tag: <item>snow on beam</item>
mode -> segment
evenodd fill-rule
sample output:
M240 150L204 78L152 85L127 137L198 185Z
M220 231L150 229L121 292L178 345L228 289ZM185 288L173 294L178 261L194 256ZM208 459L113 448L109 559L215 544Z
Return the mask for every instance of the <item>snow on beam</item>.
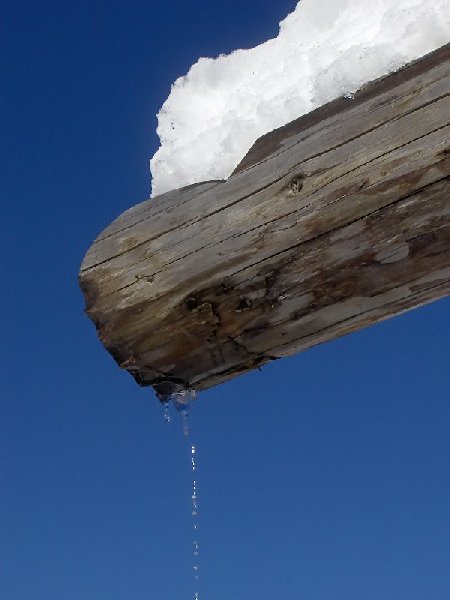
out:
M256 140L266 133L282 126L341 96L350 96L364 84L390 73L446 44L450 39L450 2L445 0L375 0L369 3L359 0L300 0L292 12L280 23L278 36L254 48L236 50L230 54L212 58L201 58L191 67L186 75L177 79L157 116L161 145L150 162L152 177L152 197L194 183L214 179L227 179Z
M171 191L131 208L114 221L94 242L81 265L80 284L86 299L86 311L98 330L99 338L121 367L127 370L140 385L157 385L166 380L201 391L274 360L300 351L450 294L450 44L392 74L366 85L351 99L342 97L260 138L227 181L210 181Z

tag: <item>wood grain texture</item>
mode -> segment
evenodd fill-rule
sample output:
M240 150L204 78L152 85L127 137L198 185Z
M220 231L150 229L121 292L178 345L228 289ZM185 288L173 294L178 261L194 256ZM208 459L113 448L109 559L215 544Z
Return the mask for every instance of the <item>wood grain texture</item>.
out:
M100 234L87 253L80 270L80 284L86 300L86 312L94 322L101 341L121 367L129 371L140 385L155 385L164 380L180 382L199 390L213 386L272 360L289 355L450 294L450 44L393 74L369 84L352 99L341 98L259 139L228 180L207 182L172 191L140 204L125 212Z

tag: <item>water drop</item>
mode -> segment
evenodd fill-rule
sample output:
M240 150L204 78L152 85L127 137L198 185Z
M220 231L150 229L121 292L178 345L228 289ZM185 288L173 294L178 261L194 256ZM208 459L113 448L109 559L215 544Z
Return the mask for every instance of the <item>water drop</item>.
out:
M189 436L189 414L190 402L196 399L196 392L188 387L176 381L165 380L153 385L156 394L163 406L164 410L164 419L166 423L170 423L169 404L172 402L177 412L181 414L183 431L185 436Z
M191 505L192 523L194 532L198 531L198 524L197 520L198 516L198 503L197 480L193 478L192 483ZM197 583L199 579L199 567L198 563L199 549L199 545L195 534L193 542L193 563L194 579ZM197 462L196 461L197 450L195 444L191 444L190 449L191 468L194 477L196 477ZM198 599L198 591L195 594L195 599Z
M189 405L190 401L195 399L196 395L194 391L189 389L181 389L172 395L173 402L176 409L182 416L182 426L184 435L188 436L190 431L189 422Z
M168 424L172 421L171 420L169 409L169 404L170 403L166 402L164 403L163 404L163 415L164 421L167 425Z

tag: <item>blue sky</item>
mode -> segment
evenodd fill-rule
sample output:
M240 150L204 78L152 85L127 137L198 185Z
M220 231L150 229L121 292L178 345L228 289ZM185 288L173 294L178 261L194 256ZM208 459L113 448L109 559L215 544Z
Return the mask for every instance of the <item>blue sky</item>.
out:
M0 426L0 600L187 600L193 597L189 448L178 423L164 425L161 408L150 390L139 389L102 348L84 312L76 276L84 253L101 229L125 209L149 196L148 160L157 148L155 115L173 83L198 57L253 46L276 34L278 21L295 7L295 1L245 3L229 0L160 3L129 1L32 2L3 0L0 9L0 106L1 162L2 316ZM201 394L192 411L193 440L198 446L201 600L304 598L311 600L448 599L450 595L450 434L448 313L449 298L267 367Z

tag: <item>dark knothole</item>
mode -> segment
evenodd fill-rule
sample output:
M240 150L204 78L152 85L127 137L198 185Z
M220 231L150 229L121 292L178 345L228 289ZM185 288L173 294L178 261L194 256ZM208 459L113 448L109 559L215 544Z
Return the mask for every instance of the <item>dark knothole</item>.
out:
M251 309L253 305L252 301L248 298L244 297L241 297L239 301L237 305L236 304L235 312L243 312Z
M185 304L188 310L191 311L195 310L199 305L198 301L193 297L191 297L186 300Z

